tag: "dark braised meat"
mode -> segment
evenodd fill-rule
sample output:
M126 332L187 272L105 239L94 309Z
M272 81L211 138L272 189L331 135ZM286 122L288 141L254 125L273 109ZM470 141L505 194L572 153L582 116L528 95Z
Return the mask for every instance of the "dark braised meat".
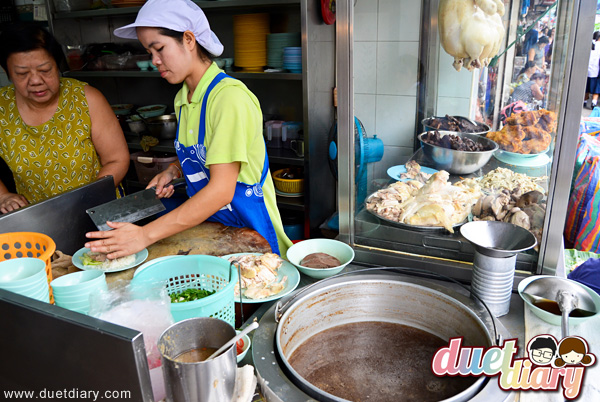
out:
M435 129L439 130L459 132L472 133L476 133L484 131L484 125L474 124L470 121L459 116L455 117L453 116L447 115L444 117L436 117L432 119L428 125Z
M460 151L477 152L491 150L487 148L481 143L476 142L471 139L452 134L441 135L437 130L428 132L421 137L423 141L429 144L441 147Z

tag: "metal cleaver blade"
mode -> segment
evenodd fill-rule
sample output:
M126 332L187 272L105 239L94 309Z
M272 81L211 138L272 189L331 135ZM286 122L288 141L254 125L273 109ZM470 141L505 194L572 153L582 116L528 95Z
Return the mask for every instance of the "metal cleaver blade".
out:
M106 231L113 230L106 223L107 221L132 223L161 212L166 209L162 202L156 196L154 188L150 188L129 195L92 208L87 209L86 211L98 229L102 231Z

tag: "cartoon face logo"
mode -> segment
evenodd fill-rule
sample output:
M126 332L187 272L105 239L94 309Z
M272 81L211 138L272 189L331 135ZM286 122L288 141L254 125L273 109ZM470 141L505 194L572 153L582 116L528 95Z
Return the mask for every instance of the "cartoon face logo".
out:
M540 335L532 339L528 345L528 355L531 361L536 364L541 366L545 365L549 365L553 360L557 349L557 344L555 338L550 335Z
M562 367L566 365L576 365L591 366L595 361L595 355L589 352L589 348L587 343L583 338L575 336L570 336L561 340L560 344L558 346L558 354L561 356L553 362L553 366L558 367Z
M584 354L582 353L578 353L574 350L565 354L561 355L561 357L567 364L571 364L573 365L577 364L581 362L584 356Z

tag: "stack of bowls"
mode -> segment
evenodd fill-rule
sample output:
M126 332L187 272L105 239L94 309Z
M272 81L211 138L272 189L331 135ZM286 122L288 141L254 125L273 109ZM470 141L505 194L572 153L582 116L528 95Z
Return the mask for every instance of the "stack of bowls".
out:
M88 314L90 306L89 296L100 291L108 291L105 272L97 270L77 272L65 275L53 280L50 284L54 294L55 304L61 307L84 314Z
M49 294L49 290L45 268L46 264L43 260L36 258L14 258L0 262L0 288L32 298L41 301L49 303L50 299Z
M283 50L283 67L288 70L292 73L302 73L302 58L301 47L285 47Z
M300 47L301 43L301 37L299 31L294 33L276 33L267 35L267 66L275 68L283 68L283 51L285 47Z
M234 15L233 27L234 37L234 55L235 65L242 68L242 72L262 72L267 63L267 55L266 38L270 31L269 24L269 14L264 13L258 14L250 14Z

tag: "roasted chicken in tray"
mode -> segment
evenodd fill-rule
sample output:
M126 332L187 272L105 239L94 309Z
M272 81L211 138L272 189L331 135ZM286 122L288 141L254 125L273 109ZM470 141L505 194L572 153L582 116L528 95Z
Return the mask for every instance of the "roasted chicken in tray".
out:
M453 226L464 221L471 211L472 206L481 194L477 182L472 180L458 185L453 185L448 181L449 173L442 170L432 175L425 185L415 181L393 183L388 187L378 191L369 197L366 204L367 210L380 217L387 220L414 226L442 227L454 234Z

